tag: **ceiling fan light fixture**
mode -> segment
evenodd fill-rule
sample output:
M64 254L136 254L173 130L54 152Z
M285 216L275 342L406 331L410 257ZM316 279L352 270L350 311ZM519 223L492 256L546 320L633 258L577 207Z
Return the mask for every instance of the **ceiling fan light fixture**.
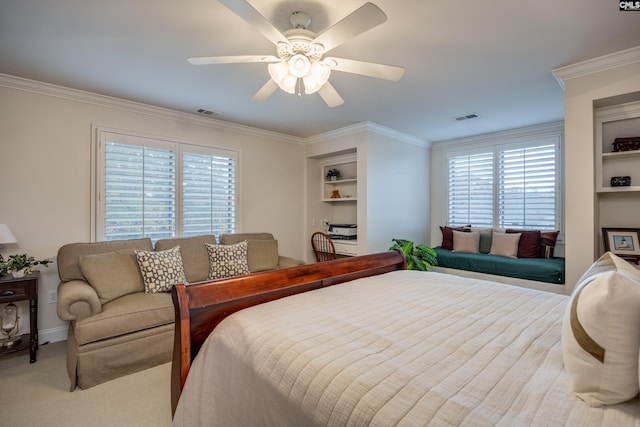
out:
M288 64L284 61L280 62L268 64L268 71L270 76L275 82L279 84L289 73L289 68Z
M289 68L290 73L297 78L302 78L306 76L309 72L311 68L311 64L308 57L302 54L296 54L290 58L288 62Z
M286 92L290 94L294 94L295 93L296 85L298 80L299 79L294 76L290 74L288 74L288 75L284 77L280 83L278 83L279 87Z
M331 68L322 62L320 61L316 61L311 64L310 72L303 78L305 89L305 94L312 94L318 91L328 80L330 76L331 72Z

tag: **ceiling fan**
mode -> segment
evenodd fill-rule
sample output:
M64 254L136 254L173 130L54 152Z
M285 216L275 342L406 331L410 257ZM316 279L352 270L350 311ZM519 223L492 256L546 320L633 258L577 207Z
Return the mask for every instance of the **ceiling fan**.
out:
M257 30L276 46L276 55L258 55L195 57L188 58L189 63L196 65L241 63L266 63L271 79L253 96L252 100L258 102L264 101L279 88L294 95L297 87L299 95L303 82L307 94L318 93L329 107L337 107L345 102L328 80L332 71L346 72L395 81L399 80L404 73L404 69L400 67L348 59L331 57L323 57L324 54L354 37L385 22L388 17L373 3L366 3L356 10L329 28L318 34L307 29L312 20L309 16L299 11L292 13L290 20L293 28L282 33L277 29L261 14L245 0L218 0L225 6Z

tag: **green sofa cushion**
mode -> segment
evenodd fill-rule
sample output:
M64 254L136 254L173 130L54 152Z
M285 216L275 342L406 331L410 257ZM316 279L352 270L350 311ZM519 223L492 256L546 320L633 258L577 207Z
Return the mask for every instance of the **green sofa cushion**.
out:
M475 254L455 252L437 247L436 248L438 266L443 267L476 272L557 284L565 284L565 258L510 258L479 253Z

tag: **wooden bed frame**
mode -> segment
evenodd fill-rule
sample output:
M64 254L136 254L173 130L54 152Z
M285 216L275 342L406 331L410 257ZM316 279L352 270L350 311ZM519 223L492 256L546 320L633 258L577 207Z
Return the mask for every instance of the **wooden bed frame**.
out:
M365 277L372 276L406 268L406 262L403 253L398 250L388 252L341 259L214 281L188 285L178 284L171 290L175 311L175 330L171 382L172 413L174 413L192 361L211 332L224 318L239 310L284 297Z

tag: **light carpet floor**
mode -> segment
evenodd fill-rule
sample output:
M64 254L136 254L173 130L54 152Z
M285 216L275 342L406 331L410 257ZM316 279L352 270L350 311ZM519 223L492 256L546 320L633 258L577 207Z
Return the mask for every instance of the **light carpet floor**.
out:
M69 381L66 371L66 341L39 346L36 364L30 364L28 350L0 356L0 426L45 426L49 427L62 426L110 426L127 427L148 426L159 427L171 425L170 391L170 363L162 365L104 383L85 390L77 388L74 392L69 392Z

